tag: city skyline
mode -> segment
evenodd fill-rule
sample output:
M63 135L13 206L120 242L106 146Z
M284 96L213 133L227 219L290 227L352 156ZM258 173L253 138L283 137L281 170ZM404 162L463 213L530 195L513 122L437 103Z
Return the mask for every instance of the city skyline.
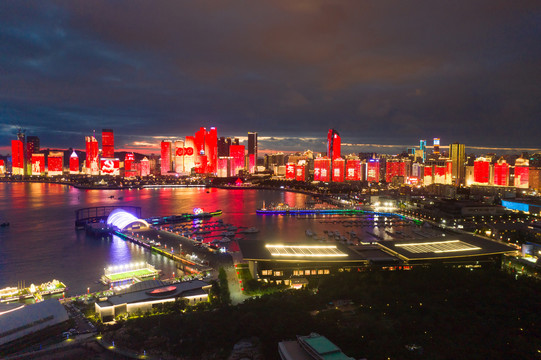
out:
M533 1L519 4L490 2L441 4L420 1L406 4L366 4L354 2L261 2L240 5L219 2L139 3L32 2L23 4L9 1L2 3L0 32L2 53L0 83L0 153L5 153L19 126L42 139L44 147L81 147L79 140L94 129L115 128L117 148L142 152L150 147L158 151L160 139L192 132L200 123L218 127L224 136L244 135L248 131L259 132L260 150L302 151L309 148L322 152L325 146L324 132L331 127L343 133L344 153L413 146L420 139L442 138L442 143L464 142L467 148L506 148L540 150L536 134L540 132L541 94L539 61L541 57L540 31L541 5Z

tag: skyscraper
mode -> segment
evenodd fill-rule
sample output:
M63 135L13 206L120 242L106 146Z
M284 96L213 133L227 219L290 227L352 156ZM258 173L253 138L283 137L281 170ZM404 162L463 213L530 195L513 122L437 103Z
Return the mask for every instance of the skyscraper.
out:
M426 160L426 140L420 140L420 149L422 153L423 162L427 161Z
M452 162L452 167L451 174L454 184L457 185L464 184L465 176L465 165L466 161L465 148L465 144L454 143L450 145L449 152L450 158Z
M334 129L329 129L328 134L327 155L331 160L342 157L341 156L341 139L339 133Z
M169 175L167 174L171 171L172 155L172 142L169 140L165 140L161 142L161 175Z
M112 129L102 129L102 158L114 158L114 134Z
M440 138L434 138L433 141L433 154L435 155L439 155L440 153Z
M98 157L99 149L98 142L94 136L85 136L86 150L86 159L85 163L86 167L86 173L90 175L99 175L99 161Z
M257 136L257 132L248 132L248 171L251 173L255 173L256 164L257 164L258 149Z
M12 140L12 175L24 175L24 166L25 162L24 155L24 146L23 141L19 140Z

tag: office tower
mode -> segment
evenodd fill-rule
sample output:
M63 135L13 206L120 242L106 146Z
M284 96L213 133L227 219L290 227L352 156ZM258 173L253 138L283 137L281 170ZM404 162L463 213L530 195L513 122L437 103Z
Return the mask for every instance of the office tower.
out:
M23 141L19 139L19 140L11 140L12 150L12 175L25 175L24 166L25 163L24 158L24 145Z
M124 163L124 176L127 178L135 177L136 176L135 159L134 154L132 153L126 153Z
M172 152L174 153L174 165L173 169L176 174L186 174L184 163L185 150L184 141L182 140L175 140L174 143L174 148Z
M249 173L255 173L255 171L257 163L258 151L258 147L257 132L248 132L248 169Z
M99 175L99 161L98 157L99 149L98 142L94 136L85 136L86 150L86 162L85 160L86 173L90 175Z
M361 180L361 164L360 159L348 159L346 163L346 170L345 179L348 181L357 181Z
M369 182L376 182L376 183L380 181L380 164L378 159L375 159L371 158L373 159L368 159L367 163L366 172L367 170L366 176L366 180Z
M307 168L306 164L298 164L296 167L296 178L294 178L298 181L307 181Z
M245 146L243 145L231 145L230 147L231 165L231 171L233 176L237 176L238 175L240 171L244 170L245 160L244 162L245 152Z
M5 175L6 171L6 167L4 159L0 159L0 175Z
M289 180L294 180L296 177L296 164L291 162L286 164L286 179Z
M39 176L44 174L45 172L45 155L41 153L33 153L31 157L31 175L35 176Z
M465 165L466 161L465 146L464 144L454 143L450 144L449 153L452 164L451 174L452 178L452 182L456 185L464 184L465 176Z
M333 165L332 166L332 181L335 182L344 182L345 164L345 160L341 158L337 158L332 161Z
M521 156L515 160L514 179L514 186L518 188L523 188L527 189L529 186L529 160L525 159Z
M64 155L62 151L50 151L47 158L47 170L48 176L58 176L63 175L63 161Z
M327 153L327 157L328 157L333 160L337 158L341 157L341 139L339 133L334 129L329 129L328 134Z
M188 136L185 138L184 157L184 171L190 174L192 170L195 166L195 137L193 136Z
M172 142L169 140L165 140L161 142L161 164L160 171L161 175L167 175L171 172L172 152Z
M150 162L148 158L146 157L144 157L141 161L141 176L144 177L149 176L150 174Z
M26 139L26 155L27 163L30 164L32 159L32 155L39 152L40 150L40 142L39 137L35 136L27 136Z
M499 186L509 186L509 164L501 157L494 165L494 182L493 180L494 185Z
M74 150L70 156L69 163L70 174L79 174L79 158L75 151Z
M433 141L433 151L434 155L439 155L440 153L440 139L438 138L434 138Z
M434 166L429 164L428 164L424 166L423 177L423 184L426 186L430 185L434 183Z
M482 157L478 157L474 162L474 183L488 185L490 182L490 169L491 165L489 159Z
M420 149L423 161L424 163L426 160L426 140L420 140Z
M394 177L400 178L400 182L405 183L407 179L411 173L411 160L407 159L391 159L386 162L386 174L385 176L386 182L391 183Z
M218 156L221 157L225 157L229 156L229 146L232 145L231 142L231 138L220 137L217 142L218 152Z
M114 134L112 129L102 129L102 158L114 158Z
M322 157L314 159L314 181L318 181L329 182L331 179L331 159L327 157Z

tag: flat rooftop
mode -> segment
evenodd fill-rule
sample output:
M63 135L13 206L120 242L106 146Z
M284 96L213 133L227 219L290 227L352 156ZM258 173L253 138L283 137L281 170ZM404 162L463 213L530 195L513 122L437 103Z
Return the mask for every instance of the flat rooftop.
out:
M454 258L476 256L483 256L497 254L501 254L516 251L516 249L508 245L490 240L465 234L454 234L445 236L417 239L404 239L388 241L382 241L378 243L383 249L408 260L414 260L446 258Z

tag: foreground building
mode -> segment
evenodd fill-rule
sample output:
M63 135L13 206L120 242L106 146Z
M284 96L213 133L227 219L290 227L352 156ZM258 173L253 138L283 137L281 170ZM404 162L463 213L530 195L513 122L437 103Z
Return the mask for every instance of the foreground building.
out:
M316 333L312 333L307 336L297 336L297 341L283 341L278 344L278 350L281 360L309 360L313 359L318 360L353 360L355 359L346 355L333 343L327 339L327 338Z
M195 280L177 283L168 285L158 280L148 280L133 285L125 291L114 295L95 303L95 311L102 321L105 322L114 320L116 316L123 314L133 314L137 312L146 312L160 305L180 299L186 299L189 305L195 305L196 303L208 301L208 292L211 286L206 282L199 280Z
M266 243L258 241L239 240L239 245L244 261L248 262L250 272L253 278L267 282L287 285L293 287L299 287L307 283L310 278L324 276L346 271L393 270L408 269L442 264L446 266L463 267L500 266L502 255L516 251L513 247L483 238L460 234L428 238L415 238L395 240L383 240L372 244L347 246L343 244L321 244L316 242L300 244L293 243L289 244Z

